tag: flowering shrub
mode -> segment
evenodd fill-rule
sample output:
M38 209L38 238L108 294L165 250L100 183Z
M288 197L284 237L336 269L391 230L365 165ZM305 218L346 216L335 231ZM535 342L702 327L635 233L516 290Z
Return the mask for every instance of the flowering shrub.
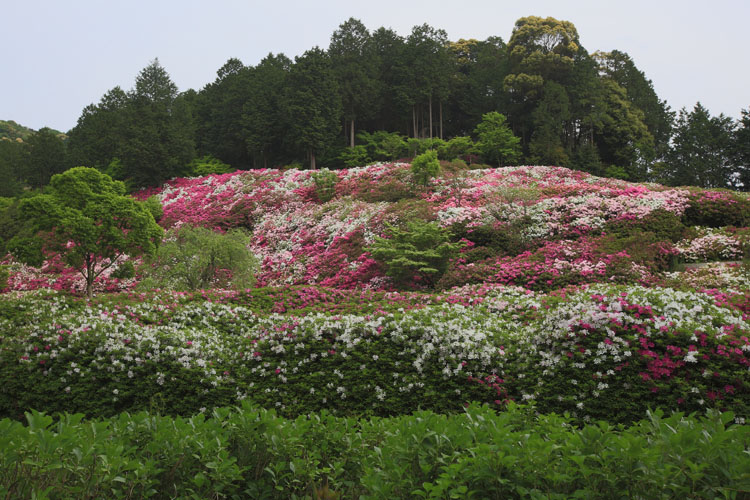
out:
M192 413L203 407L233 404L243 398L290 415L323 409L344 414L405 414L417 407L453 412L473 399L499 406L509 400L534 401L542 411L568 412L580 419L605 418L614 422L641 419L647 406L694 412L708 408L732 409L741 417L748 417L750 349L747 313L708 294L631 286L600 285L547 296L520 289L480 285L426 298L435 305L408 310L394 307L410 300L409 295L383 296L369 314L257 314L242 304L242 291L213 296L176 294L88 304L59 295L30 294L0 299L0 329L4 331L0 388L0 414L15 417L30 408L42 406L50 411L80 411L97 416L155 406L167 413Z
M709 230L704 232L704 235L698 237L691 240L683 240L677 243L676 249L686 262L690 262L714 260L729 260L741 258L743 253L740 241L732 236Z

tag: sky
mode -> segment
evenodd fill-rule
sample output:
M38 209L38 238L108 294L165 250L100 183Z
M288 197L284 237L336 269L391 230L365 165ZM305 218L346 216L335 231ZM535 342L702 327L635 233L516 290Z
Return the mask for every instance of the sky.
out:
M116 86L131 90L138 72L157 57L180 90L199 90L216 78L216 71L232 56L247 65L255 65L271 51L293 57L316 45L327 49L332 33L351 16L360 20L372 31L384 25L407 37L413 26L425 23L445 30L450 40L499 36L508 42L516 19L533 15L571 21L577 28L581 43L589 52L617 50L628 53L653 84L657 94L675 110L692 108L699 100L714 116L720 113L737 118L741 110L750 108L750 62L746 32L750 11L750 0L631 0L627 2L576 0L487 0L456 2L409 0L382 0L363 2L352 0L265 1L249 0L133 0L115 3L104 0L0 0L0 30L5 44L0 54L0 119L13 120L34 130L46 126L65 132L74 127L84 106L98 102L104 93Z

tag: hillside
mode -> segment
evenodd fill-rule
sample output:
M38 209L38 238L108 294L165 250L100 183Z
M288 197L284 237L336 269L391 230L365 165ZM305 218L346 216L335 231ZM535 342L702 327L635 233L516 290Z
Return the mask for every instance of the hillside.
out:
M451 241L463 246L441 276L415 274L414 289L430 285L442 290L469 284L498 284L522 286L535 291L548 291L571 285L596 282L635 283L649 286L670 281L672 272L689 262L741 260L747 241L750 200L745 194L689 188L669 188L653 184L635 184L556 167L512 167L466 171L434 178L426 188L414 184L409 164L377 164L330 173L326 185L317 172L293 170L259 170L172 180L159 189L138 192L140 199L156 194L163 204L162 226L168 228L184 224L203 226L222 231L238 227L251 232L250 248L261 264L256 271L258 286L319 285L344 289L389 290L396 285L366 250L393 225L403 225L410 220L433 222L449 232ZM50 280L41 274L25 275L12 279L13 287L25 289ZM704 279L732 282L730 267L709 276L706 269L688 270ZM100 287L117 287L103 280ZM63 287L73 286L69 278Z
M6 470L42 463L46 447L35 444L41 428L62 446L87 440L86 429L115 428L121 447L102 442L101 453L118 473L131 491L140 491L145 477L160 491L199 492L206 498L218 483L235 492L252 483L269 498L310 497L324 483L346 498L408 498L416 492L425 497L438 486L499 491L502 498L541 484L550 491L595 498L613 498L633 481L633 463L660 464L640 492L711 498L719 482L732 491L746 491L748 457L740 443L728 452L727 443L745 436L750 412L750 267L748 261L750 198L728 191L629 183L556 167L517 167L450 171L418 184L409 165L396 163L334 171L264 170L174 179L158 189L137 193L142 200L155 195L164 208L159 223L168 229L161 249L187 244L184 229L197 224L234 236L236 228L250 233L246 244L256 257L254 288L237 281L240 273L214 268L209 286L191 289L174 277L204 259L203 247L150 262L124 261L98 278L93 300L82 299L83 279L52 254L40 269L8 261L9 289L0 295L0 426L7 430ZM513 456L512 469L539 471L539 460L570 460L541 469L567 472L525 482L526 472L500 485L496 479L509 477L505 463L493 465L492 473L477 472L476 461ZM682 474L685 456L716 456L698 479ZM195 443L195 454L180 445L173 454L154 453L152 433L166 442ZM243 465L232 474L192 480L213 467L215 455L224 463ZM612 472L612 482L599 483L570 455ZM513 435L484 443L477 423ZM34 411L71 413L62 428ZM120 461L124 448L133 463L151 464L148 470ZM77 486L56 480L63 498ZM322 435L332 435L335 445L320 446ZM335 477L320 466L339 463ZM401 455L403 462L387 465L383 459ZM25 413L30 429L14 425ZM68 475L91 484L86 472ZM416 457L425 457L429 468L415 466ZM308 438L319 456L306 453ZM671 451L665 463L663 441Z
M26 141L30 136L37 131L19 124L11 120L0 120L0 139L17 140ZM51 129L56 135L65 139L67 136L63 133L57 130Z

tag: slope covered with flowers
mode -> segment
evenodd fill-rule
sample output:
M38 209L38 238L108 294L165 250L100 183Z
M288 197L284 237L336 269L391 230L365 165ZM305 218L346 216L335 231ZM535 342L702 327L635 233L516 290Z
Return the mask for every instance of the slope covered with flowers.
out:
M549 290L572 283L603 281L652 283L656 272L665 271L678 256L686 261L739 259L748 233L728 233L706 227L676 234L674 223L747 226L748 200L728 192L714 192L629 183L556 167L513 167L467 171L464 175L437 177L426 190L414 188L408 164L381 164L335 172L338 178L333 199L322 204L318 199L311 171L260 170L192 179L175 179L156 192L164 207L163 225L195 224L223 230L238 226L252 231L252 251L262 260L257 279L260 285L318 284L329 287L384 289L391 285L364 249L388 227L412 216L436 221L466 243L463 256L455 260L440 287L444 288L469 283L491 282ZM649 233L643 241L612 242L612 234L635 233L634 229ZM477 251L499 237L514 240L490 252ZM713 210L730 214L725 221L723 213L708 221Z

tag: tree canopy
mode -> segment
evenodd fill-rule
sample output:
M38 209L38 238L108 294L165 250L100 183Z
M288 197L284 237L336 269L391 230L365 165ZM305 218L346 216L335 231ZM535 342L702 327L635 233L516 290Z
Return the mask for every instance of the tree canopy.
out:
M125 255L134 256L153 253L162 237L163 231L156 223L146 204L125 195L124 183L115 180L93 168L77 167L53 176L46 192L24 200L20 204L21 216L28 220L36 234L25 243L39 242L44 253L54 252L60 255L67 264L79 270L86 282L86 295L92 297L94 280L105 271L118 263ZM23 246L25 242L16 240L10 244L16 247Z
M281 167L293 164L334 169L359 165L363 162L409 158L435 147L440 156L458 154L470 163L477 159L472 153L480 152L481 160L499 165L514 162L553 164L636 181L693 182L749 190L746 111L738 121L724 117L706 118L718 131L694 134L687 140L686 128L698 128L699 116L684 112L677 116L657 94L651 81L627 52L615 49L590 53L582 45L577 28L570 21L530 16L518 19L507 42L498 36L452 41L444 30L427 24L415 25L405 37L388 28L369 29L359 19L349 18L333 30L327 50L315 47L294 58L271 53L253 66L231 57L216 72L216 79L201 89L181 92L157 59L139 72L130 91L115 85L96 103L84 108L76 126L65 136L49 130L23 130L11 122L0 122L0 173L9 180L0 193L10 195L46 185L52 175L75 165L88 165L126 182L128 188L156 185L173 176L183 175L194 158L211 157L236 169ZM511 155L502 158L482 145L459 148L462 153L448 153L436 139L447 141L470 136L488 113L499 113L518 142ZM699 149L721 151L722 173L698 179L688 159L686 140Z

